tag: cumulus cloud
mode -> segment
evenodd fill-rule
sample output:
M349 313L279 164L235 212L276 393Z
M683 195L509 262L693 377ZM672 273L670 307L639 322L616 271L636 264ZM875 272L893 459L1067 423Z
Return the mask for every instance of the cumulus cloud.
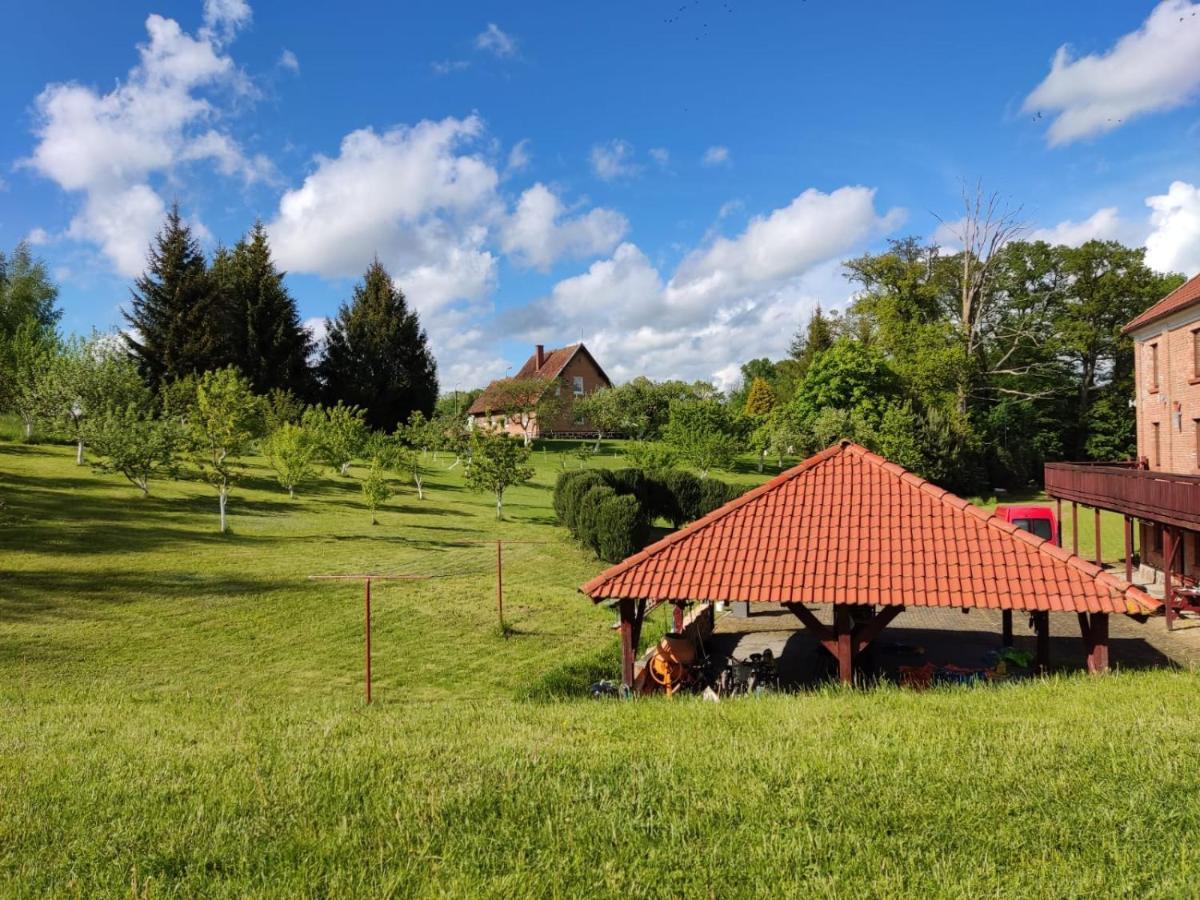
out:
M1117 207L1107 207L1096 211L1092 216L1080 221L1064 220L1051 227L1036 228L1028 233L1027 239L1033 241L1044 241L1053 245L1064 245L1076 247L1091 240L1119 240L1125 237L1128 230L1119 215Z
M240 89L245 81L222 47L250 19L249 7L241 0L209 0L204 7L204 23L196 36L188 35L174 20L151 14L145 22L149 41L139 47L139 63L107 94L73 82L47 85L35 102L37 144L26 164L68 191L83 194L83 204L67 228L68 237L97 245L121 275L132 276L142 269L147 245L164 218L165 204L150 180L190 161L211 160L222 173L239 175L248 182L269 176L272 169L265 157L247 157L233 137L206 124L217 116L210 94L215 88Z
M516 39L506 33L494 23L489 23L484 31L477 35L474 42L477 49L489 52L500 58L514 58L518 53L518 45Z
M518 142L510 149L507 162L506 172L511 173L517 172L523 170L529 166L532 160L532 156L529 149L530 141L527 137Z
M281 53L277 63L279 67L296 74L300 73L300 64L298 58L294 52L285 48Z
M660 166L665 166L669 164L670 158L670 154L668 148L658 147L653 147L648 151L651 158Z
M624 216L610 209L596 208L582 215L570 216L560 198L540 181L522 194L512 214L508 216L501 230L501 248L520 263L545 271L559 259L587 257L612 250L628 230L628 222Z
M1052 147L1112 130L1135 117L1177 107L1194 99L1200 83L1200 6L1184 0L1163 0L1137 30L1120 38L1109 51L1075 58L1065 44L1055 54L1049 75L1028 95L1022 106L1026 113L1055 112L1046 135Z
M1166 194L1148 197L1145 202L1151 209L1150 221L1152 230L1145 242L1147 264L1160 271L1178 271L1190 276L1200 272L1200 187L1181 181L1171 183Z
M639 168L633 160L633 146L623 139L613 139L607 143L593 146L590 155L590 160L594 173L603 180L610 181L636 174Z
M453 59L442 59L431 63L431 68L435 75L447 75L452 73L466 70L470 65L469 60Z
M731 162L731 155L729 149L724 146L717 145L707 148L701 159L702 164L709 167L727 165Z
M865 241L894 229L903 219L903 211L877 212L872 188L846 187L827 193L809 189L781 208L755 218L735 237L715 237L686 255L668 279L634 243L621 243L610 257L593 262L584 273L559 281L547 296L510 316L511 328L527 337L549 339L564 332L581 334L621 379L642 372L655 377L718 378L729 376L746 354L781 354L802 318L820 298L828 308L834 291L845 297L849 289L837 275L841 257Z

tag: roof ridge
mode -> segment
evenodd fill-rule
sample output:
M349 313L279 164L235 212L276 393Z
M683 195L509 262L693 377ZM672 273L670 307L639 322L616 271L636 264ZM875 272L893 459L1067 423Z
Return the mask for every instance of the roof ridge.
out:
M860 450L864 449L845 439L804 460L791 468L712 511L704 516L675 531L600 573L578 589L586 594L592 586L600 584L620 574L637 564L656 555L682 540L701 531L763 495L816 467L844 450L856 447Z

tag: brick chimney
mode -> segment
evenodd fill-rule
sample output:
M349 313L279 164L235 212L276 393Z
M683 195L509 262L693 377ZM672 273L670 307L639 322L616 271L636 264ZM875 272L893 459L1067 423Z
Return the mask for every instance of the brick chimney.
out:
M535 353L536 371L540 371L545 362L545 358L544 345L538 344L535 349Z

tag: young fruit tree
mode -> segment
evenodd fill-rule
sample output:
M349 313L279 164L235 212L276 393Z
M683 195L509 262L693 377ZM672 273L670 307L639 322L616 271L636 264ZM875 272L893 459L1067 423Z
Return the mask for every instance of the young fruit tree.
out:
M36 421L53 416L52 394L49 389L51 372L59 350L56 336L31 319L18 326L0 349L3 353L2 369L4 377L0 385L1 401L22 419L25 441L32 441Z
M141 491L142 497L150 494L150 478L157 476L171 477L175 474L179 435L178 426L172 419L155 417L147 404L130 403L124 407L109 407L83 420L81 435L91 449L93 470L105 474L120 474Z
M261 450L281 486L287 490L290 498L294 499L296 489L300 484L313 478L316 473L313 463L315 448L311 434L300 425L286 421L273 431L262 443Z
M306 411L302 421L305 428L313 435L318 457L344 476L348 475L350 465L363 451L369 436L369 431L365 422L365 411L357 407L347 406L340 402L335 406L327 408L313 407Z
M505 434L476 429L471 435L471 461L465 477L467 485L475 491L493 493L496 500L496 518L502 520L504 491L509 487L527 482L533 478L535 471L529 463L530 452L528 447Z
M72 339L65 344L60 352L51 357L45 379L45 397L49 414L63 426L76 445L76 465L84 464L85 426L88 419L110 409L124 409L129 406L148 407L150 395L133 361L124 350L119 337L95 335L90 340Z
M220 533L227 531L226 510L230 488L243 468L242 458L250 451L253 442L261 430L262 416L261 399L253 394L247 381L233 367L205 372L196 383L195 398L186 418L184 436L188 454L200 477L217 490L219 501Z
M626 419L626 411L621 390L610 387L601 387L590 394L576 399L573 405L574 414L583 419L596 431L595 449L598 451L604 438L622 430Z
M538 376L505 379L493 385L489 392L496 412L502 415L506 423L513 423L521 429L524 446L530 446L536 433L547 430L557 421L567 407L566 394L563 383L555 379Z
M380 460L374 459L371 463L361 485L363 496L371 514L371 523L374 527L377 523L377 509L394 495L386 476L386 469Z

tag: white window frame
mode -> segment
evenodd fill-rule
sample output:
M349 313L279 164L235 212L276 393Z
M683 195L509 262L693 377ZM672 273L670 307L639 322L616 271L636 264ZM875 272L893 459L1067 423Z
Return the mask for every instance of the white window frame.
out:
M583 396L585 392L583 376L573 376L573 393L575 397Z

